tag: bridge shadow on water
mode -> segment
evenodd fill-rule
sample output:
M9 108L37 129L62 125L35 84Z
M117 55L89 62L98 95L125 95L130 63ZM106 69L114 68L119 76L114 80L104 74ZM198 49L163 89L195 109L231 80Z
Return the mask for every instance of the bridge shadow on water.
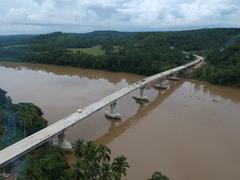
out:
M157 107L162 103L173 93L184 83L184 81L180 81L176 83L172 83L170 88L166 90L159 90L157 95L153 100L146 104L140 105L137 111L134 115L123 121L109 120L111 123L107 133L100 137L95 140L98 143L106 145L108 144L125 132L128 128L132 126L138 122L150 113Z

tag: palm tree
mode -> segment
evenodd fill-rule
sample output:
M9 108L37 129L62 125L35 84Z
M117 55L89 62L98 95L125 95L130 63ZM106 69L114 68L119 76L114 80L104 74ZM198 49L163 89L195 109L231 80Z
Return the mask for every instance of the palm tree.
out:
M47 125L47 121L43 118L41 117L43 114L40 108L31 103L20 103L14 106L15 109L16 107L16 115L18 124L23 128L24 128L24 136L26 137L27 135L37 131L43 128Z
M113 174L112 169L109 163L103 163L101 167L100 176L99 175L99 180L112 180L114 177L114 172Z
M88 141L85 146L84 153L86 162L87 161L95 161L96 159L96 155L97 145L92 141Z
M121 179L121 175L124 174L122 175L126 176L126 169L130 167L126 160L128 159L124 156L119 156L115 158L112 164L112 170L116 173L118 178Z
M79 139L73 143L73 145L74 155L79 158L82 158L84 155L85 148L84 150L85 143L84 140L80 139Z
M21 126L22 126L24 130L23 129L24 133L24 137L28 136L27 135L27 128L30 127L31 127L32 121L32 116L30 112L29 111L28 107L24 105L20 105L18 109L17 115L18 121L20 125Z
M161 173L157 171L155 171L152 176L152 177L148 179L150 180L169 180L169 178Z
M73 178L77 180L81 179L82 180L88 179L87 178L85 173L86 171L86 163L85 165L84 161L79 160L76 162L77 163L73 165L73 171L72 169L73 174Z
M18 121L21 127L22 126L24 129L24 137L28 136L27 135L27 129L31 129L33 126L33 122L36 117L38 117L38 113L37 109L33 108L36 106L34 106L30 103L20 103L18 107L17 116L17 117L19 121Z
M97 148L97 160L99 163L103 161L104 162L108 162L110 161L110 157L111 151L108 147L101 145L100 144Z

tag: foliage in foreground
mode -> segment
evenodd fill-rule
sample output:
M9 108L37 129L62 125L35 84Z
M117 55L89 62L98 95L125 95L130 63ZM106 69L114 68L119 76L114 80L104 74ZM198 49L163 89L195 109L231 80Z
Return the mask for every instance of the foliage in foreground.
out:
M40 108L31 103L25 103L13 104L11 99L4 90L0 89L0 149L1 149L14 143L25 137L34 133L38 131L47 126L47 120L45 120L42 116L43 114Z
M91 141L87 142L82 140L77 140L73 145L74 154L76 158L76 163L69 167L65 158L63 152L59 147L49 146L41 149L33 155L28 157L25 163L24 167L19 174L18 177L19 180L26 179L36 180L39 179L50 180L54 179L85 180L93 179L91 180L120 180L123 175L126 176L126 172L129 167L125 156L118 156L111 161L110 156L111 152L110 149L105 146L97 144Z
M126 176L126 171L129 166L126 160L127 160L126 157L122 156L118 156L113 159L112 163L110 157L111 152L110 149L105 146L101 145L99 145L91 141L87 142L82 140L77 140L73 145L74 154L77 159L77 162L69 172L68 175L69 179L98 179L100 180L121 179L122 175Z
M57 147L51 146L53 147L48 147L42 148L36 151L35 154L31 155L28 156L23 164L22 169L19 173L17 179L22 180L28 179L29 180L37 180L41 179L43 180L64 179L65 171L70 168L69 167L64 157L63 151L58 147Z
M112 161L110 157L111 153L110 149L105 146L97 144L91 141L77 140L73 145L73 149L76 162L71 166L68 165L63 152L59 147L50 146L40 149L32 155L27 158L22 169L19 174L17 179L20 180L26 179L33 180L43 179L46 180L58 179L71 180L119 180L126 176L127 172L127 168L129 168L126 157L122 156L117 156ZM153 180L168 180L168 178L160 173L156 171L150 179Z

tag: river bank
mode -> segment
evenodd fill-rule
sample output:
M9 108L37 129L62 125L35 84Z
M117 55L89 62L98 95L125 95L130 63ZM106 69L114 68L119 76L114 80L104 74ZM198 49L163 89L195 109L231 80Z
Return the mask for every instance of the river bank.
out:
M83 122L78 124L67 131L67 138L72 141L81 138L88 140L93 140L106 145L112 149L112 155L122 154L126 156L130 165L128 172L128 179L145 179L151 175L154 170L159 170L168 176L172 179L227 179L238 179L240 175L237 168L240 165L238 159L238 153L240 149L240 144L238 140L239 132L239 127L240 89L213 85L204 82L192 80L183 80L172 84L169 90L159 92L150 85L146 91L146 95L150 97L151 102L144 106L137 105L131 97L139 92L132 93L125 97L119 102L118 109L121 113L123 117L122 121L115 122L105 119L104 112L107 108L100 111ZM9 63L0 65L0 71L1 75L0 82L1 86L8 91L14 102L32 102L40 107L43 111L47 119L52 123L70 114L79 108L86 106L119 89L144 77L126 73L115 73L93 70L86 70L82 69L47 65Z

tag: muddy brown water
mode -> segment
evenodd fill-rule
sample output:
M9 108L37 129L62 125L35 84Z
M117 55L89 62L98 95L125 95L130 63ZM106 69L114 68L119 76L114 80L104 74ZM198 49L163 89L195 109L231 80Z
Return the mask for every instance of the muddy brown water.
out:
M108 109L107 107L74 126L67 131L67 138L72 141L79 138L83 138L87 140L94 140L111 148L113 156L121 154L126 156L131 167L128 171L128 180L143 180L148 178L154 170L159 170L174 180L224 180L228 179L235 180L240 179L240 89L212 85L202 82L191 80L183 80L172 84L170 89L160 92L149 86L145 93L152 101L146 105L137 105L132 98L137 91L126 96L119 101L118 108L122 115L122 121L109 121L104 116L104 111ZM22 102L32 102L41 108L50 125L80 108L88 105L144 77L126 73L117 73L95 70L47 65L0 62L0 88L5 90L15 103Z

